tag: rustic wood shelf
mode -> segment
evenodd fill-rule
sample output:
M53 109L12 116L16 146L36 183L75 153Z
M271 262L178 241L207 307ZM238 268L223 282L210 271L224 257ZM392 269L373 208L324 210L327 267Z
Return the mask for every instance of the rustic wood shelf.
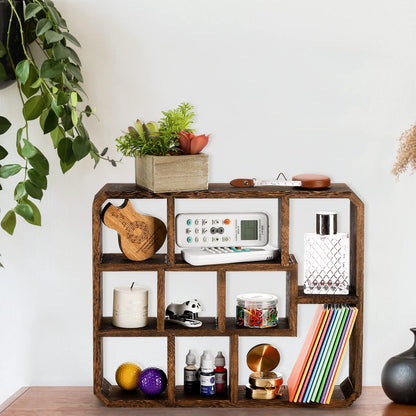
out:
M332 184L328 189L313 191L287 187L271 186L252 188L236 188L226 184L209 184L209 190L156 194L132 184L106 184L95 196L92 209L93 225L93 291L94 393L106 406L119 407L317 407L327 408L348 406L361 395L362 385L363 289L364 205L346 184ZM322 303L350 304L357 306L359 312L349 343L349 376L335 389L330 405L290 403L286 393L280 400L255 400L246 398L244 386L238 386L239 336L297 336L297 310L299 304L318 304ZM175 253L175 201L182 199L252 199L257 198L277 200L279 260L272 261L200 266L192 266L182 260L180 254ZM313 295L305 294L302 286L298 286L298 264L294 255L289 253L290 200L304 198L335 198L350 199L350 295ZM100 216L103 205L110 199L158 199L166 201L167 217L167 252L154 255L151 259L141 262L130 261L122 253L104 253L102 247L102 226ZM167 337L167 348L168 388L160 397L150 398L139 392L126 392L108 382L103 375L103 341L104 337ZM226 290L227 272L244 271L251 272L272 271L283 272L286 276L286 311L279 311L279 321L277 327L261 329L236 328L234 317L226 317ZM230 361L229 366L229 390L226 396L205 397L184 394L182 386L175 386L175 353L176 337L217 336L229 338ZM123 329L112 326L112 318L103 316L103 273L116 271L154 271L157 276L157 316L149 318L147 327L138 329ZM217 276L217 316L201 318L203 325L199 328L187 328L175 325L165 319L165 284L166 272L178 272L197 271L215 272Z

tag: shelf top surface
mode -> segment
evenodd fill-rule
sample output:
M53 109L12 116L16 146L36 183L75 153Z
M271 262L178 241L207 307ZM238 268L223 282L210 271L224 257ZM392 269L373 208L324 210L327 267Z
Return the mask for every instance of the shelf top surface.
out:
M178 198L257 198L277 198L281 197L298 198L350 198L355 195L348 185L341 183L333 183L328 188L320 190L310 190L293 187L279 186L262 186L249 188L243 187L241 188L235 187L227 183L210 183L207 190L160 193L154 193L138 186L133 183L108 183L97 193L96 198L104 193L109 198L156 198L165 199L171 196Z

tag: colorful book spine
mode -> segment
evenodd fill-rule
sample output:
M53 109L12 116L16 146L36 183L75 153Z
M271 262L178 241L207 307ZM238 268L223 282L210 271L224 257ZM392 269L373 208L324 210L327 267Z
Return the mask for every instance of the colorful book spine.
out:
M288 380L289 401L306 403L311 402L326 404L330 402L334 388L336 379L339 372L349 339L351 335L358 311L356 307L337 305L318 305L315 314L296 363Z

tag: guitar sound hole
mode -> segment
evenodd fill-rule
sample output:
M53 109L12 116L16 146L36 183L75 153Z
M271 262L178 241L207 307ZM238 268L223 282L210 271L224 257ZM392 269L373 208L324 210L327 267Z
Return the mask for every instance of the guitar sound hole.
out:
M125 228L127 228L128 236L131 242L135 244L139 244L149 239L150 233L149 234L149 229L145 222L141 221L135 221L131 223Z

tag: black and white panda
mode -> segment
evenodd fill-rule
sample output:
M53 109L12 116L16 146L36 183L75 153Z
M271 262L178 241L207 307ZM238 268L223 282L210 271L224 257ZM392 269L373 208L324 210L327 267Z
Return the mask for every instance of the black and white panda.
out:
M200 304L197 299L192 299L194 300L189 300L181 304L169 304L166 310L166 315L170 318L179 317L183 317L191 319L198 319L198 312L202 309Z

